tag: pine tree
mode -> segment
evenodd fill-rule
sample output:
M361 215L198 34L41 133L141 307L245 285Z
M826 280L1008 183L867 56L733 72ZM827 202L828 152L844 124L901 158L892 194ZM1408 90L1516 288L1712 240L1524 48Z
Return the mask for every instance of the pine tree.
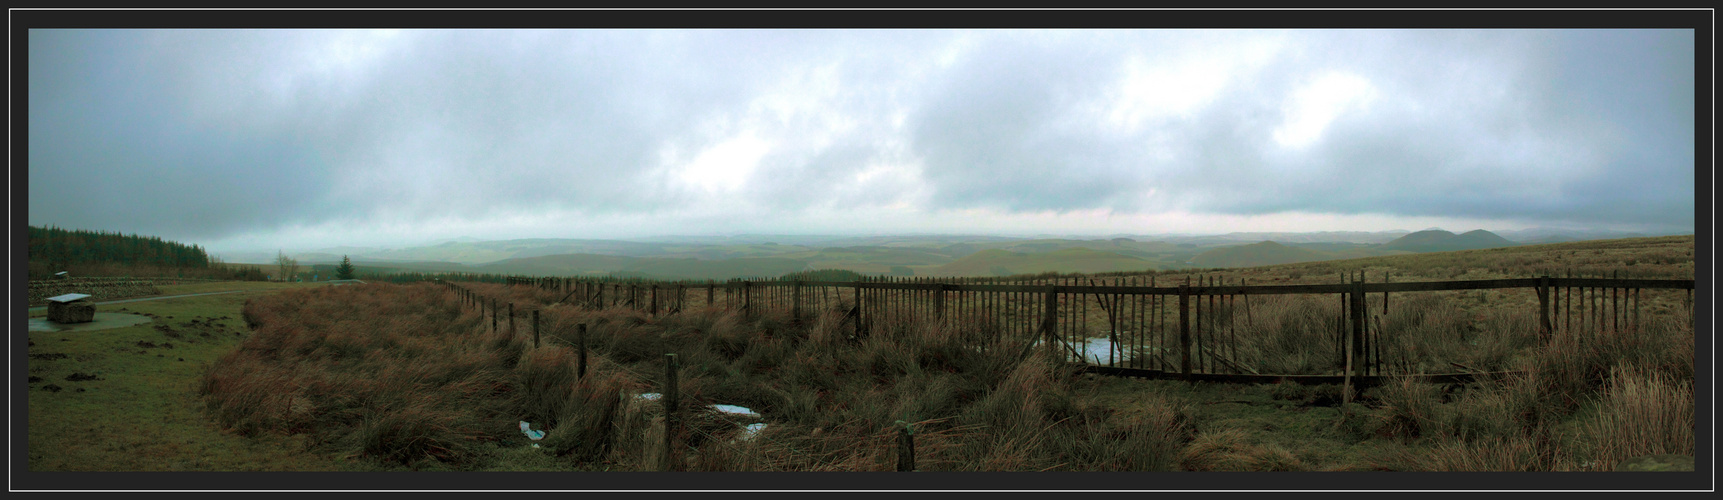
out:
M344 255L340 265L336 269L337 279L354 279L354 268L348 256Z

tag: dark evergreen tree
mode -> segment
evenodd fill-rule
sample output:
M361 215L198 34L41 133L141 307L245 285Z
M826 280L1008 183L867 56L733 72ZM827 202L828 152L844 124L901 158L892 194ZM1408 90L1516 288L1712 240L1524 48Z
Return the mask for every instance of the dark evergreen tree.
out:
M341 264L336 269L337 279L354 279L354 268L348 256L344 255Z

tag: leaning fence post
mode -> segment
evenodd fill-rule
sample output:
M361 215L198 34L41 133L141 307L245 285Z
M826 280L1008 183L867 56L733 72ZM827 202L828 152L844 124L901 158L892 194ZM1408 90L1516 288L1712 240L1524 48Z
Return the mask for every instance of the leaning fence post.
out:
M678 419L677 412L679 405L679 400L677 392L678 364L676 354L668 352L665 356L666 362L666 377L663 396L665 416L662 471L672 471L676 469L676 462L674 454L675 448L674 442L676 436Z
M898 425L898 455L897 472L913 472L915 469L915 456L914 449L913 432L909 423L900 420L896 422Z
M495 333L498 328L498 321L496 300L494 297L491 302L492 332Z
M534 347L536 348L540 347L540 320L539 322L540 311L536 309L533 312L533 331Z
M515 317L514 304L511 302L509 302L508 307L510 318L509 324L510 328L511 336L515 335L518 331L515 325Z

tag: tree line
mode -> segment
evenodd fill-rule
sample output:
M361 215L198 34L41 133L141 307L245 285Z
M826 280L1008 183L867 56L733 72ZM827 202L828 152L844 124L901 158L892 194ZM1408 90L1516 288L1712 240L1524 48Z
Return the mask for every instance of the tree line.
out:
M27 226L28 276L32 279L46 279L61 271L77 277L103 276L169 277L245 280L264 280L266 274L255 266L231 265L211 256L199 245L189 245L152 236L130 235L113 232L65 229L50 225L45 227Z
M44 261L49 267L88 263L107 262L122 264L195 269L204 269L210 267L206 251L197 245L186 245L152 236L126 235L101 231L69 230L52 226L44 227L28 226L28 249L30 261Z

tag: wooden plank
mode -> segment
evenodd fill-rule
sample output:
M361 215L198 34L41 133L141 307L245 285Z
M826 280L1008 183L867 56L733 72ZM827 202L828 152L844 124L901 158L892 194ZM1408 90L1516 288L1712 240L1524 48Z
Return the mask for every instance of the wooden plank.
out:
M1126 368L1097 365L1072 365L1074 371L1105 375L1157 379L1179 380L1188 378L1193 381L1224 383L1267 384L1290 382L1305 385L1344 385L1348 380L1348 375L1299 375L1198 373L1189 375L1161 370ZM1476 372L1350 377L1350 383L1357 387L1379 386L1403 377L1426 383L1447 384L1459 384L1482 380L1498 379L1522 372L1502 371L1498 372Z
M897 290L1044 293L1047 285L1015 285L876 281L861 282L805 281L800 283L805 286L826 286ZM1539 278L1516 278L1512 279L1421 282L1365 283L1365 293L1373 293L1516 288L1534 288L1539 286ZM1307 285L1271 285L1189 286L1192 295L1257 295L1350 293L1354 291L1353 284L1343 283ZM1547 286L1566 287L1680 289L1695 289L1695 280L1610 279L1596 278L1550 278ZM1178 287L1104 285L1100 286L1054 284L1054 293L1069 294L1174 295L1181 293ZM709 288L740 289L744 287L793 287L797 281L736 281L722 284L708 284Z
M1572 287L1583 287L1604 288L1611 287L1665 289L1683 289L1692 290L1695 286L1695 280L1663 280L1641 279L1614 279L1592 278L1551 278L1551 286Z

